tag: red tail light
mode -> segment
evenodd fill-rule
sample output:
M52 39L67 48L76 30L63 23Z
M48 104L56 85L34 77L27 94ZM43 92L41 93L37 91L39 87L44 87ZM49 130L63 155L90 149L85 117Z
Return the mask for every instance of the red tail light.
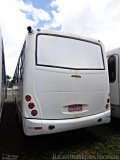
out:
M42 130L42 127L36 127L33 129L38 130Z
M31 113L32 116L36 116L38 112L36 111L38 110L32 110Z
M29 103L28 106L31 110L32 109L35 107L35 104L33 103Z
M31 96L30 95L26 95L25 98L26 101L30 101L31 100Z

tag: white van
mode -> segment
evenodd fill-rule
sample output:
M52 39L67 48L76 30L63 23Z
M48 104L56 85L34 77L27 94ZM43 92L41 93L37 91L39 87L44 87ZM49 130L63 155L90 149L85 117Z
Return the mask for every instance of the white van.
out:
M78 35L70 34L61 32L36 29L34 30L30 27L28 27L28 33L25 40L17 65L14 76L14 96L17 107L19 118L22 122L23 128L25 134L30 136L35 135L47 134L65 131L70 130L102 124L110 122L110 114L109 91L109 81L108 76L107 63L104 48L100 41L82 37Z
M111 109L111 116L113 117L120 118L120 48L118 48L107 52L108 64L109 75L110 87L110 93Z
M5 64L4 49L3 41L2 37L1 30L0 31L0 122L1 120L2 113L4 102L4 100L7 96L7 91L6 76Z

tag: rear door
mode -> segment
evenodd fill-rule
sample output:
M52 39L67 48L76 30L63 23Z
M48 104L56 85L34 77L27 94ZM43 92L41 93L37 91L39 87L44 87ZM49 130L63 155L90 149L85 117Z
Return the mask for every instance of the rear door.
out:
M102 54L100 45L75 39L74 38L62 37L52 35L39 35L37 38L37 49L35 73L35 89L36 101L38 104L40 111L41 118L46 119L61 119L76 118L96 114L105 111L105 100L107 79L106 78L106 71L104 67L104 62Z

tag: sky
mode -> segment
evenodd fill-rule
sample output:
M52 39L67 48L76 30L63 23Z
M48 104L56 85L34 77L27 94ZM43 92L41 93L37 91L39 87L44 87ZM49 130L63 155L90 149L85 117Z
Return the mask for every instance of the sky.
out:
M5 59L6 63L6 69L7 75L13 76L17 62L24 40L27 33L27 26L31 26L34 28L48 29L68 32L69 33L75 33L79 35L101 40L103 42L106 51L116 48L120 47L120 39L119 41L120 33L120 0L0 0L0 27L2 31L3 38L4 44Z

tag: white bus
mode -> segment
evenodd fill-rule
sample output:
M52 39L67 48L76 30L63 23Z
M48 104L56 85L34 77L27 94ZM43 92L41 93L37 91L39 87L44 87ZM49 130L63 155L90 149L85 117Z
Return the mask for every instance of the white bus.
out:
M120 48L118 48L107 52L108 62L109 77L110 87L110 93L111 109L111 116L113 117L120 118Z
M81 37L77 35L54 31L50 31L46 30L42 31L39 29L32 30L32 28L28 26L28 33L25 40L17 65L14 75L14 96L17 108L18 114L23 126L23 130L25 134L30 136L35 135L48 134L70 130L102 124L110 122L110 114L109 91L109 80L108 75L107 62L103 46L101 42L99 41Z
M4 48L2 36L1 31L0 32L0 122L1 120L2 112L4 103L4 99L7 97L7 92L6 77L5 62L4 52Z

